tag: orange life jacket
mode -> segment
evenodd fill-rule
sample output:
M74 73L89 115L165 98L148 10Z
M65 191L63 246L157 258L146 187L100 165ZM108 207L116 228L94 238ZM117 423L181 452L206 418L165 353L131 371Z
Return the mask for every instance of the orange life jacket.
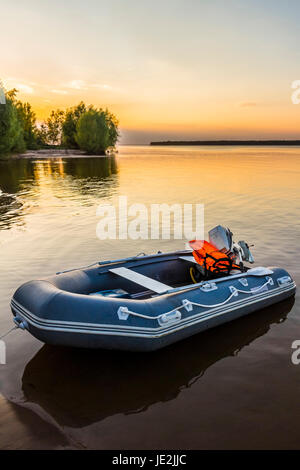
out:
M205 240L193 240L189 242L189 244L193 250L193 255L198 264L203 268L203 274L206 276L210 274L217 275L225 274L229 274L232 269L241 269L239 265L234 264L233 258L226 254L216 249L217 248Z

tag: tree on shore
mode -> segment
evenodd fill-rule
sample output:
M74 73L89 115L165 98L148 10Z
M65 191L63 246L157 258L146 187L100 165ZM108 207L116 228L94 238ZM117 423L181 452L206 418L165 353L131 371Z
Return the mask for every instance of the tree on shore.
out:
M114 115L108 112L108 110L104 111L101 109L90 107L86 112L82 114L78 121L76 128L76 140L80 149L92 154L104 154L107 148L115 146L118 136L118 122Z
M13 152L22 152L26 150L26 146L24 140L22 123L17 110L15 103L15 99L17 91L14 89L9 92L5 93L5 104L0 104L0 155L7 155Z
M49 118L48 117L44 125L47 127L46 142L47 144L54 145L61 145L62 133L62 126L64 121L64 117L65 115L64 111L63 111L59 109L52 111Z
M111 113L106 109L104 112L108 128L109 136L109 146L113 148L116 144L119 136L118 126L119 122L115 115Z
M73 107L66 110L65 117L64 121L62 125L62 145L67 148L74 149L78 149L79 147L76 138L77 129L76 127L78 122L80 118L86 111L86 105L81 101L78 105Z
M69 108L65 112L59 109L53 110L48 118L38 126L36 122L36 116L29 103L24 103L16 99L18 90L3 91L0 106L0 155L8 155L12 153L22 153L28 149L46 148L50 146L62 146L66 148L83 150L92 154L104 154L109 147L114 147L119 136L118 127L118 121L114 115L107 110L98 109L91 106L87 107L82 101L76 106Z
M50 145L61 146L65 148L83 150L91 154L104 154L107 148L115 146L119 135L118 128L118 121L114 115L107 110L98 109L91 106L87 108L84 102L81 101L78 105L67 109L66 112L58 109L52 111L49 118L40 125L36 132L38 145L45 147Z
M91 108L81 116L77 124L76 140L79 146L79 148L91 154L103 154L109 145L109 133L104 113L97 110L93 108Z
M27 149L33 149L33 150L38 148L37 138L36 125L36 116L31 107L30 103L22 103L21 101L17 101L15 105L16 107L20 122L21 122L23 130L23 137L25 145Z
M48 129L46 124L44 123L42 123L36 130L36 139L38 148L45 148L47 145L47 137Z

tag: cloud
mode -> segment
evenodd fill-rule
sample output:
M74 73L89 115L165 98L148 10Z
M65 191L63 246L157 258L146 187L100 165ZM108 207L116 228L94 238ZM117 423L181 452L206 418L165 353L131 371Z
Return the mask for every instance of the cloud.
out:
M82 80L73 80L66 85L69 88L79 90L86 90L87 88L85 82Z
M35 91L33 87L37 85L35 82L28 82L28 81L25 83L17 78L11 77L7 77L9 78L4 79L4 83L7 89L15 88L22 93L27 94L33 94Z
M87 83L83 80L76 79L69 82L65 85L64 86L71 89L76 90L83 90L96 89L107 90L111 90L114 88L109 85L105 83L90 83L92 84Z
M51 93L52 93L64 95L68 94L68 92L64 90L54 89L53 89L49 91L51 91Z
M112 87L110 85L106 84L100 84L94 83L96 84L91 84L90 86L91 88L95 88L107 90L112 90Z
M238 105L241 107L254 107L258 104L256 102L252 102L248 101L250 102L243 102Z
M21 92L27 94L32 94L34 93L34 89L31 87L27 85L18 83L17 85L16 83L16 88Z

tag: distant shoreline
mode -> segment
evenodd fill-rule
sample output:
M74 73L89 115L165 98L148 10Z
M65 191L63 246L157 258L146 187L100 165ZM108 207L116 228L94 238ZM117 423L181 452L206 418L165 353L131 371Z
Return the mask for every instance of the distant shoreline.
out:
M165 146L212 146L300 146L300 140L203 140L199 141L156 141L150 142L150 145Z

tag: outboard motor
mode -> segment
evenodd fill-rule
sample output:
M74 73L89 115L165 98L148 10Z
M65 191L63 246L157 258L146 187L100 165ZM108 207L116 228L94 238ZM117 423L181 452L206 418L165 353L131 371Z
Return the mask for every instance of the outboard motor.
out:
M240 247L242 251L242 257L243 261L245 261L251 263L251 264L254 263L254 259L251 252L248 244L244 241L239 241L238 244Z
M229 228L225 228L219 225L209 231L209 242L213 245L219 250L229 255L233 255L237 263L239 263L240 267L243 268L243 262L245 261L250 263L254 263L254 259L252 255L248 244L244 241L240 241L237 243L233 242L233 235Z
M220 225L219 225L209 231L209 242L213 245L219 250L227 254L232 253L233 249L233 244L232 235L233 235L229 228L225 228Z

